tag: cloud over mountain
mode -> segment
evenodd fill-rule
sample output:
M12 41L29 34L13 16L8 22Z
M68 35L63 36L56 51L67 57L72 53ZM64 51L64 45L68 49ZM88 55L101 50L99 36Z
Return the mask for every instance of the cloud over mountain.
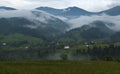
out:
M24 9L22 8L27 9L35 8L39 6L46 6L56 8L64 8L72 6L76 6L84 9L90 11L101 11L115 6L120 5L120 1L118 0L84 0L86 1L80 0L1 0L0 3L0 5L5 6L11 6L17 8Z
M116 31L120 30L120 15L116 16L111 16L104 14L100 15L96 15L88 16L81 16L78 18L70 20L70 21L68 22L72 24L72 28L75 28L80 27L87 24L92 23L92 22L97 20L105 22L113 23L116 25L111 27L111 28Z

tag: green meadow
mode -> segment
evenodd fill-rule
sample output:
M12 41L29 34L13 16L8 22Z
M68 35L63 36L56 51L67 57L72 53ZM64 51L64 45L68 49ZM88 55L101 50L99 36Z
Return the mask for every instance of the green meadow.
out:
M0 64L0 74L120 74L120 63L118 62L98 61L64 61L60 60L62 61L20 61L22 62L18 61L20 62L14 61L1 61Z

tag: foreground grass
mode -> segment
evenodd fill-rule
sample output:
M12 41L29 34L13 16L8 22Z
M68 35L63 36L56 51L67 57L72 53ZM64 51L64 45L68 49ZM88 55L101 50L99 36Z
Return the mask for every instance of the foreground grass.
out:
M106 62L100 61L102 62L98 61L31 61L27 62L29 61L19 62L14 62L10 61L12 62L0 62L0 74L120 74L120 63L116 62Z

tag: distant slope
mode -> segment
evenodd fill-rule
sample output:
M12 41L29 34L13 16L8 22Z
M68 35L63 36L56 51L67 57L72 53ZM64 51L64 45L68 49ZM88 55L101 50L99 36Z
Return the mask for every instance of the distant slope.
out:
M110 9L100 12L99 14L103 13L108 15L115 16L120 15L120 6L115 6L117 7L114 7Z
M68 24L57 18L48 14L38 11L15 11L11 12L7 11L9 12L0 12L1 13L0 16L1 17L0 20L0 34L4 35L9 34L18 33L26 35L35 37L42 38L46 40L51 40L58 36L62 34L66 31L69 26ZM15 13L17 14L14 14Z
M14 8L10 7L0 6L0 10L17 10Z
M71 42L75 43L83 41L99 40L103 39L103 40L110 37L110 36L114 34L114 31L107 27L108 25L109 27L109 23L107 23L100 21L95 21L87 25L83 25L82 27L73 29L69 31L64 35L66 36L62 36L64 37L60 39L60 42L66 43L64 42L69 43L73 43Z
M64 9L56 9L48 7L39 7L35 9L40 10L41 10L54 15L58 16L71 17L78 17L82 15L92 15L94 13L90 12L89 12L85 10L81 9L77 7L71 7Z
M120 41L120 31L117 32L110 37L111 39L111 41L118 42Z
M115 16L120 15L120 6L115 6L117 7L114 7L104 11L98 12L94 13L96 12L90 12L80 8L76 7L71 7L64 9L58 9L47 7L39 7L35 9L40 10L41 10L54 15L58 16L71 17L77 17L83 15L96 15L103 14L103 13L108 15Z
M26 46L29 47L30 47L42 44L45 43L43 42L45 41L40 38L38 38L30 36L25 35L18 33L13 33L15 34L4 35L0 35L0 47L6 50L15 49L17 49L15 47L21 47L25 48ZM2 44L5 43L5 45ZM7 47L2 47L5 46ZM21 49L21 50L22 50L23 49ZM20 48L19 48L19 49L20 49Z

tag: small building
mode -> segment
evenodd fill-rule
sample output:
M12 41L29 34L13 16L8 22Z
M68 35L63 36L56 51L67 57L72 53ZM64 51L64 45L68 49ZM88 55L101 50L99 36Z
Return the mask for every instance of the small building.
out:
M6 46L8 44L6 43L2 43L3 46Z
M69 46L65 46L64 49L69 49L71 47Z

